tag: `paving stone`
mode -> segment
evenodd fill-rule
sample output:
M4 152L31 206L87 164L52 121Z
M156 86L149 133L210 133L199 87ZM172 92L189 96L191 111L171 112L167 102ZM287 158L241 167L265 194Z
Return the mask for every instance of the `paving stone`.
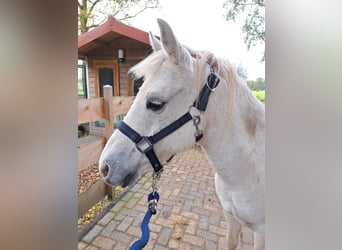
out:
M192 210L192 212L199 214L199 215L208 216L210 215L210 211L207 210L197 206L198 207L193 207Z
M121 199L121 201L127 202L129 200L134 196L134 192L127 192Z
M79 243L78 241L78 250L84 250L88 245L85 243L80 241Z
M187 242L196 246L200 246L198 247L204 246L205 240L201 237L193 235L185 234L182 239L185 242Z
M89 246L84 250L100 250L100 248L98 247L93 246Z
M180 249L180 247L181 241L176 239L172 239L172 237L169 241L168 246L169 248L174 249Z
M135 217L133 223L132 221L132 225L136 226L140 226L144 218L145 214L146 213L139 213L138 216Z
M209 225L209 230L210 232L224 236L226 236L227 232L227 229L213 225Z
M109 222L107 226L105 226L101 233L101 235L105 236L106 237L110 237L115 229L116 229L119 223L120 222L114 221L110 221L112 222Z
M253 245L254 239L253 233L250 229L243 227L240 233L240 238L241 236L242 240L245 244L249 244Z
M115 215L113 219L116 221L117 221L121 222L126 216L126 215L122 213L119 213Z
M100 220L98 224L102 226L104 226L108 224L110 220L114 217L114 213L110 212L107 212L109 213L105 213L107 214Z
M94 245L100 247L100 248L109 250L113 249L113 248L116 243L117 242L111 239L99 236L100 237L98 237L91 243Z
M189 234L195 234L197 229L197 222L194 220L190 220L190 219L187 221L188 225L186 227L185 232Z
M142 237L141 236L141 231L140 227L134 226L130 226L127 231L127 233L138 238Z
M166 216L166 219L168 219L177 223L178 222L182 222L180 223L187 222L188 222L188 219L183 217L184 216L182 216L175 214L169 214L171 215L167 218Z
M197 235L198 235L204 238L205 239L215 242L219 241L218 240L218 238L217 234L215 234L209 231L198 229L197 231Z
M201 215L199 219L198 226L199 228L204 230L208 230L209 224L209 218L207 216L203 216Z
M172 191L172 195L174 196L178 196L181 190L180 188L174 188Z
M153 249L156 250L168 250L170 249L166 247L158 244L156 244Z
M128 216L124 218L122 222L118 225L117 230L120 231L124 232L128 229L132 222L133 222L134 218L130 217L128 217Z
M150 240L151 240L155 241L158 237L160 235L154 232L150 232Z
M218 250L227 250L227 245L228 245L226 237L219 237L218 242Z
M134 192L138 192L142 187L142 185L140 183L140 182L136 184L132 187L131 191ZM136 198L136 195L135 196Z
M128 233L124 233L117 231L116 231L112 233L111 238L115 240L119 243L121 243L125 245L126 246L130 245L133 241L133 236L129 235Z
M214 241L207 240L205 245L205 249L212 250L216 250L217 248L217 243Z
M147 207L147 203L148 205L147 200L147 196L143 196L138 200L137 204L139 204L139 205Z
M152 216L149 225L150 231L150 240L144 250L162 250L166 249L185 250L197 250L201 249L214 250L227 250L227 242L226 238L227 224L219 201L215 191L214 180L214 171L208 164L199 149L193 149L177 155L166 167L159 184L160 201L159 201L156 215ZM152 178L150 173L141 178L89 232L78 244L79 250L110 249L127 250L133 242L140 238L141 234L140 225L147 210L147 196L151 191ZM253 233L248 229L242 228L243 235L237 250L253 250Z
M168 219L166 219L158 217L155 222L156 224L166 227L173 228L174 226L174 222Z
M185 202L182 208L183 211L190 211L188 212L192 211L192 209L193 207L191 202L187 200L185 200Z
M162 245L166 246L170 238L172 231L170 228L163 228L159 233L159 238L158 236L157 242Z
M140 212L133 210L135 209L130 209L125 207L125 209L124 207L120 214L125 215L123 216L127 217L125 216L134 217L138 216L138 215Z
M128 245L126 244L125 244L118 242L115 246L115 250L127 250L128 249Z
M135 204L134 208L133 208L135 211L142 212L145 214L147 211L148 206L146 205L148 204L147 201L146 202L145 206L143 206L139 204Z
M151 183L147 182L142 186L142 189L147 189L151 188Z
M220 221L220 226L224 228L228 228L226 219Z
M242 244L244 245L241 245L240 249L236 249L239 250L254 250L254 249L253 245L246 244Z
M219 226L220 224L220 216L219 214L215 214L211 213L209 217L209 223L214 225Z
M125 207L129 209L131 209L137 204L138 200L138 198L135 198L133 197L127 202Z
M96 225L83 237L83 241L90 243L100 232L100 231L104 228L98 225Z
M195 213L186 211L182 211L181 214L182 216L187 217L194 220L198 220L199 219L199 215Z
M111 208L111 211L114 213L118 213L125 205L125 201L121 200L119 201L114 205L115 206Z
M162 227L163 226L158 225L153 223L152 225L152 222L149 226L151 232L154 232L159 233L161 231Z
M181 211L182 207L183 206L178 205L174 205L176 206L173 206L171 213L179 214L182 210Z
M145 248L143 249L146 250L154 250L156 242L154 241L156 240L149 240L149 241Z

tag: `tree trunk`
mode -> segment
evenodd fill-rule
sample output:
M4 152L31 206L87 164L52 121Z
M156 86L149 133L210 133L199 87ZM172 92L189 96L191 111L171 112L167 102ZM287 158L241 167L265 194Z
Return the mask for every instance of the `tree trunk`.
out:
M88 13L88 11L87 0L82 0L82 4L79 4L79 29L81 34L86 33L89 29L87 23L88 25L88 18L90 13Z

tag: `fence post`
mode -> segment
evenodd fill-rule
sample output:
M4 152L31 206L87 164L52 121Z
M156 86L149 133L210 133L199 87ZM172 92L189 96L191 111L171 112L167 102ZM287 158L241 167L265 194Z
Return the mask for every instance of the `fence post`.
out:
M113 103L112 86L108 85L104 85L103 87L104 99L104 103L105 123L105 132L104 137L106 138L106 142L108 141L110 137L114 130L113 127L114 118L113 111ZM106 185L106 192L108 196L109 199L112 199L114 195L114 188L108 185Z

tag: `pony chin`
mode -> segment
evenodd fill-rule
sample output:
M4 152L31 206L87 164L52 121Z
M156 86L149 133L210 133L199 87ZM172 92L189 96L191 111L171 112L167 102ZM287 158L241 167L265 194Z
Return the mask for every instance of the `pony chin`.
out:
M126 177L122 180L121 185L123 187L125 187L134 184L137 180L141 178L141 176L145 174L147 172L153 169L150 167L152 166L144 164L146 165L141 165L137 167L137 170L133 173L126 175Z
M132 174L128 174L122 181L120 185L122 188L123 186L123 188L132 184L135 183L139 176L137 173L138 172L136 172Z

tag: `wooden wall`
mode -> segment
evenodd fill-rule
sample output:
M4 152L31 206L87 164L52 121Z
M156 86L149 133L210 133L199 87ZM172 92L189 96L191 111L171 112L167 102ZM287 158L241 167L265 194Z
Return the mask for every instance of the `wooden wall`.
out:
M89 98L97 98L96 87L95 82L94 61L103 60L118 60L117 56L119 48L124 49L125 53L125 62L118 62L119 74L119 80L120 96L129 96L133 95L133 79L127 75L128 70L133 66L146 57L152 51L150 46L126 37L121 36L113 40L109 43L105 43L98 48L90 52L87 56L88 84L89 94Z

